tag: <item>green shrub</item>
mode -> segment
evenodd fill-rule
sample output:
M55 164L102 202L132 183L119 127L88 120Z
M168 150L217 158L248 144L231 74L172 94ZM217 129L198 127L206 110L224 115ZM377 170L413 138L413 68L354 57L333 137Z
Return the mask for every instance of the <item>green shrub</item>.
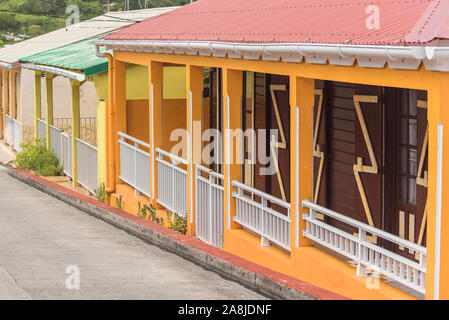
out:
M173 221L170 221L170 225L169 229L170 229L183 234L185 235L187 232L187 219L185 218L183 218L176 214L174 214L173 219Z
M122 195L119 195L119 197L116 197L115 200L116 204L116 208L120 209L121 211L122 207L122 197L123 199Z
M100 202L106 203L106 190L105 183L102 183L102 184L98 186L98 188L94 190L97 200L102 201Z
M27 144L22 144L22 151L17 156L16 160L18 168L24 170L31 171L40 176L61 176L63 172L63 167L59 165L59 161L53 152L46 150L45 139L36 139L35 141Z

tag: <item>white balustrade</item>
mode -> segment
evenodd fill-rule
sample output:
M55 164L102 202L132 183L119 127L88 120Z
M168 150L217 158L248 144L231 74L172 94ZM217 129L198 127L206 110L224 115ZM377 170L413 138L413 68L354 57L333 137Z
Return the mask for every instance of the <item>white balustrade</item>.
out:
M72 137L66 133L62 133L61 136L61 150L62 160L60 164L63 166L64 170L63 172L69 177L73 178L72 171Z
M391 280L413 289L418 292L424 294L425 290L426 262L426 248L401 238L328 209L313 203L307 200L302 201L303 208L310 208L310 213L304 215L303 218L306 222L306 230L302 231L304 236L340 254L349 258L357 264L357 274L360 276L367 276L369 271L378 273L383 275ZM419 263L390 251L370 241L373 237L377 239L377 243L379 243L379 238L383 239L395 245L401 246L419 255ZM317 219L317 213L330 217L358 229L358 236L343 231Z
M150 145L133 137L132 137L121 132L119 132L120 156L120 179L122 180L143 194L150 197L150 154L142 149L143 148L149 149ZM126 142L131 140L131 143Z
M6 114L4 124L5 122L4 133L4 140L7 144L12 145L14 144L14 133L13 122L10 116Z
M223 209L224 199L224 189L223 185L224 181L224 176L200 165L196 165L196 221L196 236L203 241L204 241L219 248L223 247L224 213Z
M44 120L40 119L38 119L38 137L45 140L46 138L46 122Z
M156 149L157 173L158 171L157 183L158 189L157 202L166 208L170 211L175 213L182 217L186 217L187 213L187 171L179 165L187 166L187 161L179 157L158 148Z
M22 126L20 122L16 120L13 120L13 130L14 150L18 152L21 152L22 150L21 146L22 140Z
M244 227L260 235L262 245L268 245L270 242L278 245L286 250L290 250L290 203L284 201L273 196L250 187L234 180L231 185L239 190L232 195L236 200L236 215L233 220ZM281 213L270 207L270 203L280 206L286 210L287 215Z
M58 159L60 163L61 165L62 163L62 135L63 131L54 126L50 125L50 143L51 149Z
M77 153L77 175L78 173L77 182L80 184L94 194L98 184L98 176L97 153L97 148L79 139L75 139L76 143Z

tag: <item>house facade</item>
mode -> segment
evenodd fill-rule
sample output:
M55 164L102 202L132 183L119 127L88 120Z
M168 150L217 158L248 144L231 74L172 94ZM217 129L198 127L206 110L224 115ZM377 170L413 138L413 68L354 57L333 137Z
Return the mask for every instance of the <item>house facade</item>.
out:
M170 13L121 30L98 41L95 45L112 51L109 88L111 110L107 112L106 185L111 199L126 188L133 190L123 195L129 203L144 198L159 208L187 217L188 233L224 250L269 268L351 298L372 299L449 298L448 218L444 212L449 205L444 177L449 165L447 143L449 66L446 4L440 1L425 1L417 5L400 2L377 1L374 8L348 1L286 1L282 8L269 1L253 2L201 0ZM135 123L126 94L126 67L130 63L148 68L148 83L139 87L149 92L148 104ZM170 109L164 96L166 71L171 67L185 68L185 101L180 100L174 109ZM139 139L134 134L137 128L146 132Z

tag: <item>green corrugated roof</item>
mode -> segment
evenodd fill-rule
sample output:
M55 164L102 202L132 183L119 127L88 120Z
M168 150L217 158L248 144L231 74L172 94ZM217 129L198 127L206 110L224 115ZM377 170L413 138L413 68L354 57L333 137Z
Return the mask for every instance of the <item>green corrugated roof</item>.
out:
M108 58L100 58L96 56L94 42L98 39L105 36L105 34L101 35L77 42L57 48L42 52L20 59L20 62L33 63L35 64L74 70L83 72L86 76L90 76L96 74L108 71Z

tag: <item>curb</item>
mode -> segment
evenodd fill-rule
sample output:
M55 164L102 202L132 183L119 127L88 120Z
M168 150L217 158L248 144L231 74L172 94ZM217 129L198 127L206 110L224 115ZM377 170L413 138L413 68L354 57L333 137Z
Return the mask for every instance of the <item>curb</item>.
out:
M60 200L90 215L100 219L164 249L180 256L211 271L215 272L228 279L236 282L248 288L272 299L299 300L346 300L347 298L261 266L209 245L193 237L183 235L152 222L129 214L118 209L63 187L57 184L27 172L9 167L8 174L12 177Z

